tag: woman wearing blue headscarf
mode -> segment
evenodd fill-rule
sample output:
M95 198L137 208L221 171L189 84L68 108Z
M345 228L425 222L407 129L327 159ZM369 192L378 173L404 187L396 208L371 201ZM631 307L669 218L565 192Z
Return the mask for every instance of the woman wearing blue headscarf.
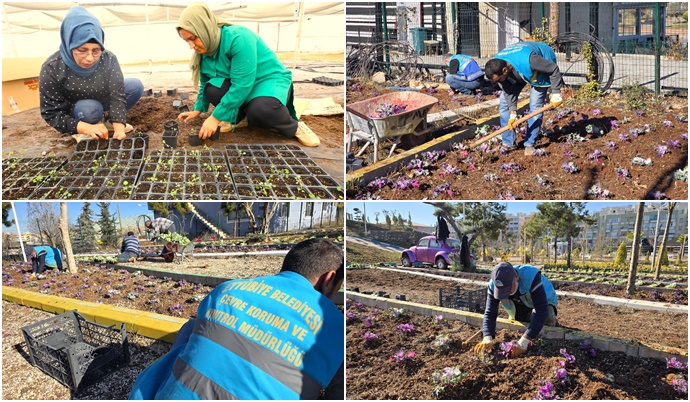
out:
M98 20L83 7L75 6L69 10L62 23L60 31L61 37L60 50L48 58L42 66L39 79L40 107L42 117L50 125L62 133L75 134L86 134L95 139L107 139L109 130L113 132L113 138L120 139L125 138L125 133L132 130L132 126L126 123L126 113L139 99L143 92L143 85L138 78L124 78L116 56L104 48L104 33Z

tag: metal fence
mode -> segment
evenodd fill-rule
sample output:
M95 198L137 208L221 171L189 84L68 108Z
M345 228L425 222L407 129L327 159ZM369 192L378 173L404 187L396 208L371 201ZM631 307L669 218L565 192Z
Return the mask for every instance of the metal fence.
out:
M509 45L522 40L538 40L551 15L550 3L526 2L505 3L433 2L414 3L388 2L347 2L346 7L346 38L349 56L361 48L387 42L386 49L402 49L398 55L395 50L385 54L386 62L398 58L420 70L433 70L443 73L445 55L450 52L471 55L482 66L499 51ZM668 3L612 3L598 2L582 3L560 2L558 12L558 32L558 40L555 46L559 66L568 85L578 86L586 81L587 63L580 54L580 46L567 41L571 34L591 35L611 60L611 66L600 66L600 81L611 77L611 87L618 89L625 85L636 81L652 90L687 95L688 53L687 23L677 9L669 10ZM687 8L687 3L672 3L679 7ZM348 74L353 72L350 59Z

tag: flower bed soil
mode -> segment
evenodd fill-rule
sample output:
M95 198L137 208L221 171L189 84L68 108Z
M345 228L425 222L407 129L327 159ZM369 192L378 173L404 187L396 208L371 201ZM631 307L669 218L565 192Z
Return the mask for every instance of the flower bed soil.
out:
M624 109L624 100L616 93L604 96L601 101L585 105L566 102L563 107L544 113L543 136L537 141L536 148L543 156L526 156L521 149L507 153L499 152L497 144L483 150L463 150L448 144L448 149L433 155L417 155L421 167L404 166L384 178L371 181L349 191L347 195L348 199L376 198L381 199L545 199L556 200L579 199L664 199L683 200L688 198L688 182L673 178L675 172L687 167L688 153L687 100L671 97L652 104L645 112ZM651 160L652 166L632 165L634 157ZM571 161L578 170L571 174L561 166ZM598 129L600 134L588 133L590 124ZM563 96L568 100L574 92L566 89ZM491 132L501 127L493 126L485 132ZM612 127L611 120L616 120L618 127ZM596 158L595 151L604 153ZM520 134L518 144L523 144Z
M686 399L687 395L676 392L671 383L678 373L687 379L687 367L679 371L667 369L665 363L655 360L630 357L622 353L596 351L594 358L586 350L579 350L580 343L572 341L537 340L524 356L508 359L499 354L497 345L484 361L469 349L477 342L464 347L461 342L473 336L477 328L455 321L437 324L434 318L407 313L396 318L391 311L380 311L364 306L358 308L348 301L348 315L354 314L358 319L347 319L347 398L358 400L385 399L427 400L436 398L486 400L509 399L536 399L540 381L550 381L557 385L554 372L560 361L565 361L560 349L566 348L567 353L575 356L575 362L567 364L567 385L557 386L557 396L561 399L587 400L596 399ZM435 397L432 376L435 371L457 366L466 376ZM449 351L442 353L431 346L440 334L450 336ZM501 330L497 332L497 341L505 342L519 338L520 332ZM412 359L400 363L389 360L404 347L406 352L416 352ZM402 324L415 325L415 333L403 335L396 327ZM378 335L379 339L366 343L363 336L367 331ZM367 326L362 318L374 316L373 325Z
M687 314L668 313L646 310L635 310L627 308L609 306L586 302L571 297L559 297L558 318L560 324L565 327L594 334L641 342L645 344L677 348L688 351L688 339ZM384 291L391 294L391 298L398 294L405 294L407 299L412 302L439 306L439 289L453 288L458 283L415 275L377 269L347 269L347 289L359 288L360 292L369 291ZM479 286L459 284L462 288L479 290ZM508 318L501 308L499 317Z

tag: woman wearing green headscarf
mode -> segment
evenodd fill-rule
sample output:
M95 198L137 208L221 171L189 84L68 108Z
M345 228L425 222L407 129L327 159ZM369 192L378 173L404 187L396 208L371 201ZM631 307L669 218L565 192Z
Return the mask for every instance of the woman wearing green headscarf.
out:
M188 121L199 116L203 112L207 112L210 104L216 107L204 122L198 134L201 139L209 138L221 125L221 131L226 132L234 125L246 118L249 125L261 128L274 129L288 138L296 137L305 146L319 146L319 139L312 133L298 129L298 123L293 104L292 75L278 59L276 54L253 32L245 27L232 25L220 19L203 3L196 3L189 6L182 12L177 27L178 34L195 52L190 64L193 82L199 84L199 92L193 111L180 113L177 119Z

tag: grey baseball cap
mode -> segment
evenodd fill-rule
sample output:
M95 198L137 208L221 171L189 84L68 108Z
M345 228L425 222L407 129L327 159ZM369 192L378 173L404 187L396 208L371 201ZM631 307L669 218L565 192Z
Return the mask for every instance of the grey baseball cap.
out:
M506 299L510 296L516 272L513 266L507 262L502 262L497 265L494 268L491 275L491 279L494 285L494 298L501 300Z

